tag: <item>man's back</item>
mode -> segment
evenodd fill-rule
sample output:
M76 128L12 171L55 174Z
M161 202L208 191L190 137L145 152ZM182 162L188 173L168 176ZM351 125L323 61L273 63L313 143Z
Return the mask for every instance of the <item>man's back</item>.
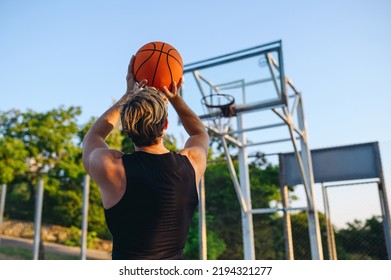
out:
M198 202L194 169L187 157L176 153L156 154L141 152L136 152L130 155L124 155L122 159L126 174L126 190L119 202L109 209L105 209L105 214L108 227L113 236L113 259L176 259L181 258L183 248L185 244L190 223Z

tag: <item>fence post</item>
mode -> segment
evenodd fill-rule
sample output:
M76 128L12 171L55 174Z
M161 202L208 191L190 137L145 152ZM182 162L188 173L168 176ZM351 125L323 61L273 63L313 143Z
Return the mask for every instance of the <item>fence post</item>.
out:
M381 180L378 184L378 189L380 200L381 210L382 214L383 226L385 238L385 242L387 251L388 259L391 260L391 234L390 215L389 208L387 200L386 189L385 191L385 186Z
M206 221L205 200L205 180L204 176L203 176L199 185L199 259L202 260L207 260L207 240L206 225Z
M280 189L283 207L283 225L285 249L285 254L286 260L294 260L294 255L293 242L292 233L291 218L289 210L286 210L289 208L288 185L284 185L280 187Z
M329 260L337 260L337 254L335 240L333 224L332 225L331 218L330 209L327 188L323 183L321 183L324 205L324 211L326 227L327 242L328 246Z
M33 253L33 260L38 260L39 254L39 250L41 238L41 230L42 208L43 204L44 186L44 182L42 178L40 178L38 182L38 186L36 191L35 206L34 230L34 234Z
M81 260L86 260L87 254L87 245L88 225L88 217L89 197L90 183L90 179L89 175L85 175L84 177L83 190L83 197L82 218L82 222L81 243Z
M1 191L0 208L0 236L2 233L2 228L4 213L5 206L5 202L6 196L7 186L6 184L2 184L1 187ZM0 237L0 246L1 244L1 235Z

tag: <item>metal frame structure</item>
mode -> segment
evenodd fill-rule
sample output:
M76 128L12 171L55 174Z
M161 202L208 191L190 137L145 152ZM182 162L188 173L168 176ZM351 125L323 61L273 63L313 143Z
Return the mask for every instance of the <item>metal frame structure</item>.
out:
M332 187L338 187L373 183L377 183L384 229L385 243L389 260L391 257L391 217L387 199L386 188L378 142L371 142L358 144L328 148L312 150L314 182L322 184L322 191L326 223L326 230L329 256L332 260L337 258L335 244L333 227L331 221L327 188ZM279 154L280 183L283 192L287 185L294 186L302 183L302 179L297 174L299 170L298 164L293 153ZM285 230L288 237L291 233L289 217L285 219ZM286 244L287 252L292 255L289 257L293 259L293 252L288 252L291 248L292 239L286 239ZM343 182L337 184L334 182Z
M379 179L362 182L347 183L337 184L327 184L321 183L322 187L322 191L324 204L326 227L327 245L329 257L330 260L338 260L337 254L336 245L333 226L331 216L329 202L328 189L334 187L343 187L364 184L368 184L373 183L377 184L378 188L381 206L383 222L383 227L385 235L386 248L389 260L391 257L390 229L389 216L389 211L384 210L389 208L386 200L382 195L383 184ZM383 206L386 205L386 207Z
M322 190L325 207L325 213L327 232L328 249L331 260L337 260L337 256L336 247L333 228L331 220L328 195L327 189L331 187L344 187L354 185L366 184L373 183L377 184L379 196L380 207L382 215L382 220L386 247L388 259L391 259L391 220L390 211L387 199L386 189L384 177L377 143L375 143L378 156L376 160L379 170L379 174L377 179L363 182L344 183L338 184L327 184L322 183Z
M307 135L302 98L300 93L289 79L285 76L282 53L282 44L280 40L270 43L186 65L184 69L184 74L192 73L202 97L206 97L210 92L217 92L221 89L241 89L244 97L247 86L269 82L273 83L278 98L271 100L266 100L254 103L235 106L236 115L230 118L236 118L237 126L237 131L229 131L227 125L222 124L221 111L209 109L207 114L200 115L201 120L212 120L212 124L204 122L205 127L219 136L224 149L227 163L241 209L244 259L251 260L255 258L253 223L253 214L271 213L279 211L287 212L299 209L279 208L253 209L251 201L250 183L248 163L248 147L291 141L299 165L301 177L306 191L307 201L307 206L299 210L307 210L312 259L323 259L323 255L318 218L315 206L314 185L311 157ZM222 84L214 84L201 74L202 70L245 59L252 57L264 57L271 75L268 79L261 78L255 81L245 81L241 80ZM276 140L253 143L248 143L246 133L274 128L281 126L287 126L289 137ZM264 111L271 110L282 122L247 128L243 118L246 113ZM239 171L239 180L235 170L229 147L227 143L229 141L238 149ZM204 210L200 216L200 231L206 233ZM201 259L206 259L206 245L203 245ZM206 234L200 234L201 244L206 244ZM200 196L200 208L204 209L204 196ZM206 83L210 89L208 93L201 83ZM272 57L277 52L277 61ZM184 95L183 88L181 94Z

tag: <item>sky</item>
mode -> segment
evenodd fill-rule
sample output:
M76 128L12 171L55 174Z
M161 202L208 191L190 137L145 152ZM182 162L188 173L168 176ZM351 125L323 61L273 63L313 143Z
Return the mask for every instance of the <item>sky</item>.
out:
M386 178L391 172L391 132L388 115L391 98L389 82L391 75L391 2L386 0L327 1L285 0L213 1L209 0L187 1L168 0L134 1L129 0L93 1L60 0L54 1L0 0L0 112L12 109L45 111L62 106L80 106L83 112L79 120L81 125L103 113L113 102L121 97L126 88L125 77L130 57L145 43L153 41L169 42L179 50L185 64L252 47L278 40L282 40L285 72L302 94L310 147L312 149L378 141L387 152L382 154ZM172 122L171 130L182 135ZM372 199L376 205L377 195L375 191ZM318 194L317 200L321 206L321 198ZM338 197L349 197L349 193Z

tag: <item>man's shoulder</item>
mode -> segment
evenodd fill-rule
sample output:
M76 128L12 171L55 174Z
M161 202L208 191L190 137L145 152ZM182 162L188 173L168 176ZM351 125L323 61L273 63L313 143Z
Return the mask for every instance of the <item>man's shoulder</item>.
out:
M121 159L124 154L124 153L118 150L105 148L96 148L91 154L91 159L114 159Z
M202 164L202 162L206 159L205 157L205 153L203 149L199 147L187 147L189 148L184 148L184 149L179 151L178 154L185 156L189 159L194 163L198 164Z
M121 159L123 155L121 151L113 149L102 148L98 148L93 151L90 156L89 162L90 168L92 168L95 170L100 170L102 171L106 169L112 169L114 166L122 164L122 160Z

